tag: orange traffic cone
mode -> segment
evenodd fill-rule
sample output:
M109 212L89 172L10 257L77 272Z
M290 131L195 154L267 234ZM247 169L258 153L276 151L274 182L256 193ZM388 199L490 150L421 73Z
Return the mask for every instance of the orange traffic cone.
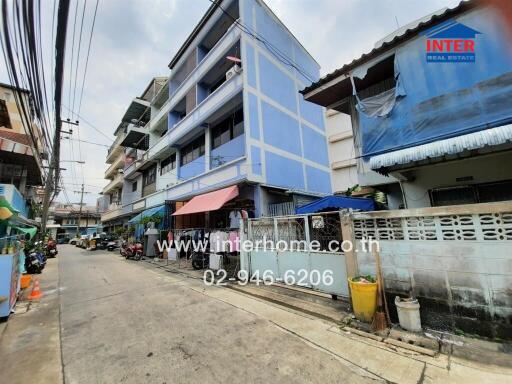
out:
M32 292L29 294L28 299L31 300L38 299L42 297L42 293L40 289L39 279L35 279L33 286Z

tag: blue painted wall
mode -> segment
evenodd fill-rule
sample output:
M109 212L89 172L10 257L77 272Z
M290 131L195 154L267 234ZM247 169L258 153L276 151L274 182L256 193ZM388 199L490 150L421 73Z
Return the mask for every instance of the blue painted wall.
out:
M304 146L304 157L310 160L322 165L327 166L329 165L328 155L327 151L322 150L327 147L326 137L322 134L305 125L302 125L303 138Z
M253 174L262 175L262 163L261 165L262 159L261 154L261 150L259 147L255 146L251 146L251 166Z
M275 101L289 110L295 113L297 112L297 91L295 87L295 84L292 78L277 67L264 56L259 54L259 65L262 75L260 78L260 88L263 93L271 98Z
M246 44L243 46L246 52L246 57L244 66L244 70L247 71L248 84L255 89L257 87L256 68L255 51L251 44Z
M249 92L248 95L248 101L249 119L248 119L250 130L250 136L254 139L259 140L260 138L259 118L258 107L258 100L257 96Z
M308 186L309 190L321 193L330 194L332 191L331 182L329 173L316 168L310 166L306 166L306 174Z
M298 121L294 118L263 101L261 103L262 111L263 131L265 142L275 147L299 156L302 156L300 137L300 129Z
M299 105L301 117L310 123L323 130L325 129L324 120L324 109L313 103L304 100L303 96L299 94Z
M454 20L482 33L475 37L475 53L476 61L467 63L455 62L442 63L426 61L426 36L419 36L398 48L395 57L395 70L399 72L399 83L405 92L405 96L398 99L392 112L387 117L369 117L359 112L359 121L363 154L369 156L473 132L512 121L512 109L509 104L512 99L512 54L507 48L507 40L505 30L493 19L488 9L479 9L459 17Z
M245 155L245 135L240 135L232 140L216 148L211 151L211 168L215 168L225 163L232 161ZM216 159L217 156L220 159Z
M303 172L303 167L301 162L293 160L289 158L278 155L272 152L266 151L265 153L266 171L267 183L272 185L281 186L289 188L295 188L304 190L305 186Z
M323 108L313 103L305 102L298 91L319 78L319 66L281 23L277 21L268 9L253 0L244 0L242 4L241 14L243 23L251 28L278 50L300 66L301 72L285 64L273 55L265 45L247 36L243 39L242 49L245 53L244 69L248 85L256 91L245 89L248 105L246 109L250 115L246 120L249 124L248 135L252 140L248 145L251 157L251 170L254 175L260 176L264 173L266 177L265 182L273 186L303 190L307 187L309 191L331 193L328 166L327 141L325 137ZM309 174L305 176L306 160L316 164L318 168L308 163L311 168ZM265 155L265 173L259 164ZM260 132L260 123L262 128L262 138ZM261 116L257 113L261 109Z
M185 180L198 175L205 172L206 169L205 158L206 157L202 156L195 160L185 165L179 167L178 175L180 180Z

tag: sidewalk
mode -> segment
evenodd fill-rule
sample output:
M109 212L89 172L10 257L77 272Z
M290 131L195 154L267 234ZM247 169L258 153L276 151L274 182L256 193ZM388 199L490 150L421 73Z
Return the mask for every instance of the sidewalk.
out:
M18 302L15 309L20 313L12 314L6 322L0 324L0 372L3 382L11 384L23 384L36 382L41 383L62 383L62 378L59 329L58 264L58 259L49 259L43 273L39 275L33 275L40 280L43 297L37 301L28 303L24 300ZM28 292L24 292L25 297Z
M207 286L198 278L182 278L186 273L169 268L163 268L155 263L143 263L149 268L159 268L152 271L159 275L164 275L166 280L177 282L191 289L267 320L283 330L298 337L308 344L327 352L362 376L395 383L486 383L507 382L512 379L512 363L507 367L470 361L457 357L440 354L432 357L399 347L391 345L349 332L343 331L340 326L307 314L237 291L214 286Z

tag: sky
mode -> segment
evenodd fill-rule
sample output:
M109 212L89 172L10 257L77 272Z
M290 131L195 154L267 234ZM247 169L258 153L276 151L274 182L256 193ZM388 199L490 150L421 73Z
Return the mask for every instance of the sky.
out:
M107 148L114 139L113 133L129 103L134 97L139 96L154 76L168 76L170 72L167 65L209 6L210 0L99 0L98 9L79 120L79 128L74 127L74 138L106 145L101 146L62 139L62 160L83 160L86 164L64 163L63 180L66 193L61 193L57 199L61 201L80 202L79 191L81 182L85 184L84 203L95 204L101 190L108 182L102 178L106 167L105 160ZM340 67L372 49L375 42L402 26L423 16L444 7L452 7L458 4L459 0L265 0L269 6L321 66L322 76ZM73 102L74 74L69 75L75 8L78 1L77 26L81 18L83 7L86 2L82 42L78 68L79 86L85 65L88 39L95 4L94 0L71 0L70 16L64 86L64 105L62 117L76 119L66 108ZM51 41L53 1L43 1L43 33L46 37L45 41ZM51 49L47 46L45 66L47 74L51 72ZM4 64L0 68L0 82L9 82ZM80 28L76 27L74 39L77 43ZM76 61L78 44L75 43L74 56Z

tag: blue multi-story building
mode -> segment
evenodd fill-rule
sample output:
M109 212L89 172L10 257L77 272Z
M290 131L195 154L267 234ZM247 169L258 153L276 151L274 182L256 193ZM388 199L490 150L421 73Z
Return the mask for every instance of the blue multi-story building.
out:
M293 212L294 206L310 199L331 193L331 187L322 107L305 101L298 91L319 78L319 65L262 0L223 0L212 5L169 63L171 73L167 80L154 79L141 97L134 100L124 117L118 133L121 137L116 144L126 148L123 173L116 185L122 193L117 194L117 213L128 215L161 205L166 201L187 202L193 197L236 185L236 196L227 206L243 208L257 216Z
M388 194L390 208L404 207L411 208L512 200L512 170L504 164L512 163L512 57L507 26L490 7L483 7L477 2L462 2L456 8L442 10L401 28L377 43L374 49L316 82L302 91L306 99L350 116L354 133L355 159L357 163L358 181L365 186L372 186ZM388 176L379 178L375 172Z

